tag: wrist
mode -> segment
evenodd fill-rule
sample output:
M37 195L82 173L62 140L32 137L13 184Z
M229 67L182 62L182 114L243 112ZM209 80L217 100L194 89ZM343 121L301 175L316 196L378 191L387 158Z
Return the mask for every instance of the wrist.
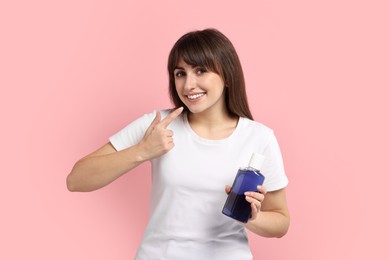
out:
M145 162L146 161L150 160L150 159L146 150L142 144L143 143L136 144L138 145L133 146L135 154L135 158L136 162L141 163Z

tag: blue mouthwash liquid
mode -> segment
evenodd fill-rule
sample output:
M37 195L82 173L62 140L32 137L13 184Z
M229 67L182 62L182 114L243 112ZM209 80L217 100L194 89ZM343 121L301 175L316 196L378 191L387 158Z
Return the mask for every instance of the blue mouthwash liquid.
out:
M222 213L229 217L230 217L241 222L246 223L251 216L251 208L250 203L246 201L244 193L250 191L258 192L257 187L258 185L262 185L264 181L264 177L259 170L261 167L264 158L265 157L259 154L253 154L248 167L239 169L236 176L230 192L223 208Z

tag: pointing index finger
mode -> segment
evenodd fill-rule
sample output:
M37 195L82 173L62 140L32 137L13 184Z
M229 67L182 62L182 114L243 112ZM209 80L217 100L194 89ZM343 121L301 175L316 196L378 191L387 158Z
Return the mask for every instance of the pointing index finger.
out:
M161 126L163 126L165 128L176 118L182 113L183 109L183 107L181 107L174 110L174 111L169 114L163 119L160 122Z

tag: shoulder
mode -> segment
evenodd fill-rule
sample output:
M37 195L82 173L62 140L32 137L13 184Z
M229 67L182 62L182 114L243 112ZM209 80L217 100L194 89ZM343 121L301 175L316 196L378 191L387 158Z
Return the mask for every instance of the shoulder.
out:
M169 125L183 125L183 124L185 121L186 116L186 112L182 112L179 116L174 119ZM169 114L177 109L174 108L170 108L172 109L166 109L158 110L161 114L161 119L163 119L169 115ZM156 111L154 111L154 114L156 114Z
M246 131L255 132L258 134L267 135L273 134L273 129L262 123L246 118L241 117L240 120L242 124L243 127Z
M157 114L157 112L160 112L161 117L161 121L163 119L171 113L175 109L158 109L154 110L152 112L146 113L139 117L134 121L131 123L138 122L145 124L149 126L150 124L155 118ZM178 117L178 118L182 118L183 116L183 114ZM173 121L177 121L179 120L175 120Z
M167 108L163 109L154 110L152 113L155 115L158 110L161 114L161 118L165 118L168 114L172 112L174 109L170 109Z
M152 111L144 114L137 119L143 121L147 123L151 123L154 119L156 116L157 112L160 112L161 116L161 119L165 118L169 113L173 111L173 109L156 109Z
M240 118L240 128L239 132L240 134L238 135L241 140L247 140L253 143L265 148L266 147L270 144L275 137L273 129L266 125L257 121L252 120L247 118Z

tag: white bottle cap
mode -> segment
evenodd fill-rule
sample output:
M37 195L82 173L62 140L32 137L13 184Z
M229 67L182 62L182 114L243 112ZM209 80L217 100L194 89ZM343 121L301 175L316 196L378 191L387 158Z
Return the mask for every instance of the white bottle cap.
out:
M251 167L257 170L261 170L263 162L264 162L265 156L262 155L258 153L253 153L251 158L249 162L249 167Z

